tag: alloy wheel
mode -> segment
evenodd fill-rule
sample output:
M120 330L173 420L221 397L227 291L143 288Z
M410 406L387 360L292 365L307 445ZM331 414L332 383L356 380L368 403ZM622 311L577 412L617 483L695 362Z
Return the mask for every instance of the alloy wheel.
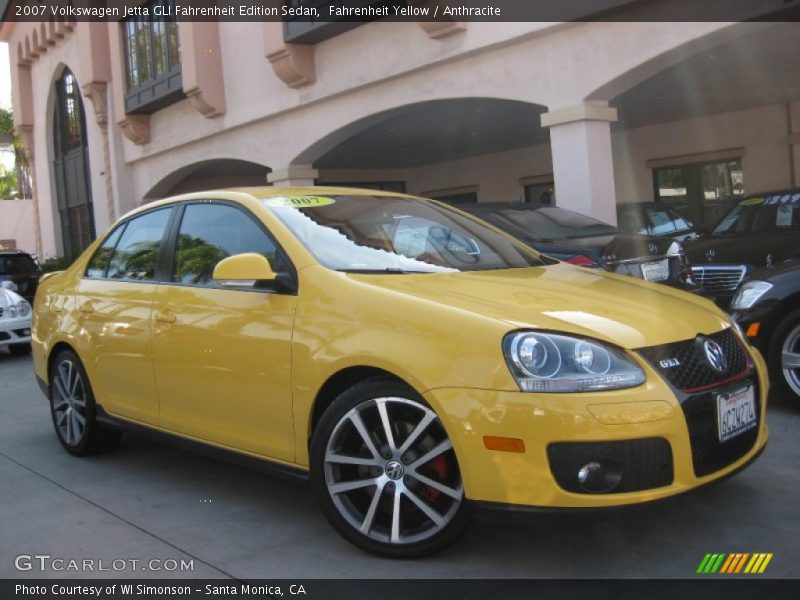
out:
M62 440L69 446L77 446L83 438L86 428L86 412L87 402L86 387L80 372L76 365L70 360L64 360L58 365L53 378L53 393L52 408L57 431Z
M324 457L324 475L328 492L337 510L353 529L378 542L401 545L419 542L432 538L452 521L463 501L464 493L455 453L440 421L433 411L419 402L399 397L382 397L368 400L354 407L341 417L329 437Z
M781 351L781 366L785 380L796 395L800 396L800 323L789 332L784 341Z

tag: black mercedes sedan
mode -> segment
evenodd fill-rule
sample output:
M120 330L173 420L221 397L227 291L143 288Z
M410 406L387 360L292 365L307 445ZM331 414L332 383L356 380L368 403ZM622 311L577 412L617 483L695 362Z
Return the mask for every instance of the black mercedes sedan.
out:
M26 299L32 305L41 272L32 256L22 251L16 250L0 249L0 282L9 281L14 285L10 288Z
M689 269L680 243L668 238L621 233L616 227L573 211L551 206L532 204L488 203L460 204L458 208L485 220L548 256L577 265L592 268L602 268L609 271L655 282L660 282L691 291L696 290L689 274Z
M646 235L660 237L668 237L683 242L695 240L701 237L702 230L675 210L657 202L637 202L617 205L618 227L624 233Z
M772 264L777 256L800 242L800 189L748 195L727 213L708 235L697 241L686 245L686 253L691 264L693 278L700 287L700 294L716 301L723 308L727 308L735 291L750 271Z
M731 302L732 317L738 322L753 345L757 347L767 359L773 384L800 401L800 258L755 271L741 286Z

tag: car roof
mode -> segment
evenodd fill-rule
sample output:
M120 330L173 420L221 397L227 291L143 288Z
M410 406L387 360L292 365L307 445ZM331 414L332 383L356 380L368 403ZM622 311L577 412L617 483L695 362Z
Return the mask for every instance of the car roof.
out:
M29 253L18 249L12 249L0 248L0 255L22 255L31 256Z

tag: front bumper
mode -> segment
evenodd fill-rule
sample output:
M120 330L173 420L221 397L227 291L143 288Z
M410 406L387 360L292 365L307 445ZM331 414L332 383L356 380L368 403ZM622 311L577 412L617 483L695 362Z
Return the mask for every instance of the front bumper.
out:
M769 436L765 421L768 387L765 365L761 356L754 352L755 371L751 378L757 378L759 393L759 425L755 442L749 450L733 462L705 476L696 477L688 426L682 409L670 387L648 367L646 383L636 388L612 392L575 394L546 394L449 388L432 390L425 394L426 399L442 418L455 450L462 473L466 497L472 502L493 503L514 507L581 508L602 508L647 502L683 493L727 476L748 464L766 445ZM557 483L548 458L548 449L551 445L566 442L609 442L660 437L669 443L673 460L673 477L668 485L638 491L587 494L567 491ZM485 435L524 440L524 452L507 452L487 449L484 442Z
M0 319L0 347L11 345L27 343L31 343L31 320L29 315L25 317L9 319L7 318Z

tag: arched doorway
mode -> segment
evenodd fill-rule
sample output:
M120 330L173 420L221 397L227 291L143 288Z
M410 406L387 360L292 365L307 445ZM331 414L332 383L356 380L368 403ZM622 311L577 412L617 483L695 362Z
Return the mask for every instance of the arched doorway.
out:
M144 195L144 203L169 196L231 187L262 186L267 184L267 175L271 170L268 166L249 161L230 158L217 158L192 163L177 169L165 176Z
M85 115L79 87L76 78L67 67L55 83L55 100L53 126L54 156L54 167L57 207L59 215L64 256L74 257L86 248L95 238L95 230L89 174L89 162Z

